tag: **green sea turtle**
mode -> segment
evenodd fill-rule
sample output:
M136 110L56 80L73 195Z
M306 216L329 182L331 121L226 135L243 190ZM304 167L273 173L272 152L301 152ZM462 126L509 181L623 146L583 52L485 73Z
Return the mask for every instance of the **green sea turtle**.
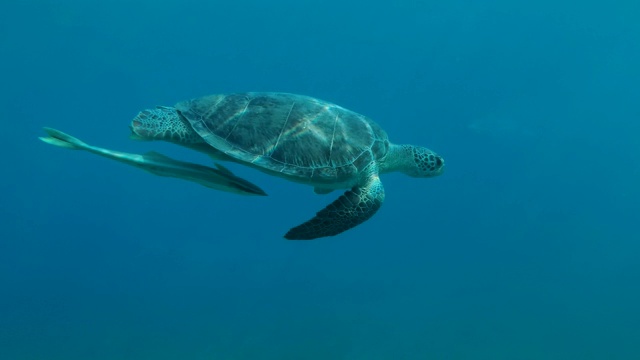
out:
M288 180L313 186L317 194L325 194L337 189L349 189L310 220L286 232L285 239L304 240L337 235L360 224L373 216L383 203L385 192L378 174L399 171L413 177L432 177L442 174L444 166L444 159L427 148L410 145L395 145L389 142L387 135L378 125L368 118L334 104L306 96L283 93L237 93L206 96L178 103L173 107L162 106L140 112L131 122L132 137L141 140L164 140L206 153L215 159L236 162Z

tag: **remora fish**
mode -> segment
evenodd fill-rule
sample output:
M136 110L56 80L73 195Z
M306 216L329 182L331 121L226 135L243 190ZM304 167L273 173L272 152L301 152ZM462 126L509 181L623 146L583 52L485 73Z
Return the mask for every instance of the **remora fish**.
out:
M215 168L188 162L176 160L156 152L150 152L143 154L134 154L110 150L90 145L76 138L58 130L45 127L44 131L50 136L38 138L46 143L56 146L76 150L83 150L111 159L142 169L158 176L171 177L192 181L210 188L243 195L268 195L256 185L235 175L227 168L217 163Z

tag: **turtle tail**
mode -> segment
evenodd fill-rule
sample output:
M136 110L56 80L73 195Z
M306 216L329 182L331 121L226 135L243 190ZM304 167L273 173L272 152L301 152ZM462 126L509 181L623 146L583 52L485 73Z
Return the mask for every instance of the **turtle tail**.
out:
M44 137L39 137L39 139L46 143L57 146L70 149L77 150L84 150L90 147L89 145L74 137L67 134L63 132L52 128L44 127L44 131L50 136Z

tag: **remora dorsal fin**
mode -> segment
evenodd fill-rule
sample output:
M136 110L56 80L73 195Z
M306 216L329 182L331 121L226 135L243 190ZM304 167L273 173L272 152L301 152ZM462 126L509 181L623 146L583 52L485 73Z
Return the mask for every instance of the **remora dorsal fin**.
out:
M231 175L235 176L229 169L219 163L215 162L217 163L214 163L217 169L223 173L228 174L226 175Z
M149 159L150 160L174 163L178 161L167 156L157 152L153 151L149 151L143 155L144 157Z

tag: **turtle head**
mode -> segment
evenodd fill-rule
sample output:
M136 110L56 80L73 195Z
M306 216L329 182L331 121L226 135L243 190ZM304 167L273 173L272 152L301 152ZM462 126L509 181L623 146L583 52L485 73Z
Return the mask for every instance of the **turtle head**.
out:
M156 107L158 108L144 110L139 113L132 121L130 125L131 133L130 138L137 140L162 140L180 144L188 144L196 142L200 139L196 132L191 127L186 120L181 116L175 108L171 107Z
M444 170L444 159L433 151L424 147L409 145L394 145L390 150L391 159L389 159L393 165L389 167L402 172L412 177L431 177L440 175Z

